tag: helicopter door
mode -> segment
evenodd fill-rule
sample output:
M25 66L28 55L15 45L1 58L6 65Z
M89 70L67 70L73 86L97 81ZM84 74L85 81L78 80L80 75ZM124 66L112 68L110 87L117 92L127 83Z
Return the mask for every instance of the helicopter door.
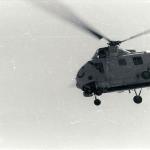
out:
M109 83L111 87L115 86L119 86L126 85L130 82L131 79L132 81L131 76L131 70L132 72L131 65L129 59L129 57L111 57L108 61L108 75Z

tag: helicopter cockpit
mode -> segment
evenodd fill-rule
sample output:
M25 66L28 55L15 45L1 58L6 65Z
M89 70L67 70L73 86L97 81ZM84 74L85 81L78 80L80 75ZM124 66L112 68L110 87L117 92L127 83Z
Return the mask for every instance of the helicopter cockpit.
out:
M92 58L94 59L98 58L96 59L105 58L108 56L108 47L103 47L105 48L99 48L96 52Z
M98 59L105 58L109 56L116 56L125 55L131 53L131 51L127 50L120 49L118 46L111 46L107 47L99 48L96 52L92 58L93 59Z

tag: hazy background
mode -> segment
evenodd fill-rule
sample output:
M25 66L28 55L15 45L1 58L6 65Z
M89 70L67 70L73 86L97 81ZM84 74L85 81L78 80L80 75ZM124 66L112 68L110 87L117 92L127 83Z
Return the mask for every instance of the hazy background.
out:
M81 91L72 87L78 69L87 61L91 58L95 51L100 47L107 46L104 40L99 41L69 24L58 19L51 15L46 13L29 2L20 0L0 0L0 149L20 150L24 149L31 150L35 149L44 150L48 149L79 150L83 150L116 148L121 149L126 148L143 149L150 148L150 89L145 89L142 94L144 102L140 105L136 105L132 100L134 93L129 95L127 91L123 93L115 93L105 94L101 96L102 104L99 108L93 105L93 98L84 98ZM134 34L150 28L150 1L146 0L127 0L108 0L67 0L65 3L97 29L101 31L110 38L114 40L122 40ZM150 36L147 35L142 37L135 39L121 45L122 48L129 48L139 50L150 50Z

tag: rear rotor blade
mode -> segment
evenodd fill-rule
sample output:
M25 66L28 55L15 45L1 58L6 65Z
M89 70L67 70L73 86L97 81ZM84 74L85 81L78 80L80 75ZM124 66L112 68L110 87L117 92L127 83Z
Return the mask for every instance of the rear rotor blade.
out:
M58 17L69 22L83 30L89 33L98 39L102 39L103 38L108 41L110 42L111 40L105 36L101 33L100 33L94 29L82 20L71 10L65 5L60 2L61 1L56 0L52 1L53 0L28 0L34 3L40 8L41 8L46 11L46 12L55 14Z
M135 38L139 37L143 35L148 34L150 33L150 29L149 29L147 30L146 30L142 32L128 38L124 40L120 41L122 43Z

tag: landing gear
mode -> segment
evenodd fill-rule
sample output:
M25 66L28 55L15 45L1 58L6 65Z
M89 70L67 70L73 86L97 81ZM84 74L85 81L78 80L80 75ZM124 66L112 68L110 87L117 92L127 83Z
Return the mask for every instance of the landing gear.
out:
M93 96L93 92L90 86L85 86L83 89L83 94L85 97L89 97Z
M86 84L83 88L83 94L85 97L89 97L93 96L93 91L95 84L96 83L88 83L90 84Z
M90 92L84 91L83 94L85 97L90 97L94 95Z
M143 103L142 102L142 97L140 96L142 91L142 88L141 88L139 93L138 95L135 89L134 90L136 96L133 97L133 101L137 104Z
M102 103L101 102L99 99L98 100L95 94L95 98L94 103L97 107L98 106Z
M135 96L134 95L133 100L136 104L138 104L142 103L142 97L140 96Z
M83 90L83 94L85 97L89 97L94 96L95 97L94 102L95 105L98 106L101 104L101 101L96 97L102 95L103 91L103 89L99 87L96 86L95 82L94 82L84 85Z

